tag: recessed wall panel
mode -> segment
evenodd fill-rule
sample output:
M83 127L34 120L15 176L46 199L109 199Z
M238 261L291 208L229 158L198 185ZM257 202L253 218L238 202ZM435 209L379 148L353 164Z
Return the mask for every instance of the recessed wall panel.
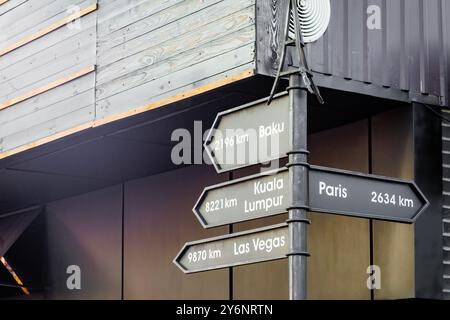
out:
M374 264L379 266L381 271L381 290L375 290L375 299L396 299L411 298L415 296L414 275L414 225L377 221L373 221ZM372 131L373 140L372 144L373 150L372 157L374 174L389 176L410 180L414 179L412 109L408 106L378 115L373 118Z

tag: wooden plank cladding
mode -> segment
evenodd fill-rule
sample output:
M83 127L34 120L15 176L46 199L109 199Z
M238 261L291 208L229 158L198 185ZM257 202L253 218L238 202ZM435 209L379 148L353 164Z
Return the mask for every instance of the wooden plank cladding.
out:
M131 116L144 112L155 109L189 98L221 87L234 82L245 79L254 75L254 70L247 70L235 75L227 76L217 80L196 88L189 91L183 91L179 93L163 99L147 104L147 105L136 108L120 113L115 114L105 118L94 121L94 127L99 126L115 121Z
M90 13L97 10L97 2L91 5L80 10L42 29L37 32L27 36L24 38L0 50L0 57L6 54L39 38L69 23Z
M256 52L255 0L10 0L10 4L0 7L0 96L0 159L81 131L102 125L196 96L254 75L256 67ZM79 28L62 28L62 26L81 17ZM81 9L75 13L68 9L72 6Z
M0 152L31 148L38 141L51 141L62 133L76 132L81 128L86 128L86 124L94 120L95 110L95 74L97 35L96 31L97 15L97 0L11 0L0 8L0 48L14 48L20 43L24 44L6 54L0 55ZM62 27L68 22L74 22L67 27ZM28 42L23 39L34 40Z
M96 99L96 122L102 122L102 118L114 118L116 114L125 114L129 111L172 96L176 96L180 92L195 89L195 84L201 82L206 83L215 76L225 73L238 74L255 68L255 0L157 0L149 2L139 2L133 9L122 10L118 3L129 4L124 0L117 0L108 7L99 6L98 15L99 19L98 32Z
M27 1L28 0L7 0L3 2L0 5L0 16L13 9Z
M9 100L2 103L0 103L0 110L4 109L23 101L50 90L62 85L75 79L85 75L95 70L95 66L89 66L78 71L63 78L59 79L39 88L33 90L25 94Z
M2 159L56 140L87 129L100 126L131 116L144 112L165 106L169 104L177 102L221 87L234 82L245 79L254 75L254 70L248 70L238 74L232 75L225 74L220 78L187 91L182 91L177 94L137 108L134 108L125 112L112 115L112 116L94 121L90 121L82 124L39 139L13 148L0 149L0 159Z

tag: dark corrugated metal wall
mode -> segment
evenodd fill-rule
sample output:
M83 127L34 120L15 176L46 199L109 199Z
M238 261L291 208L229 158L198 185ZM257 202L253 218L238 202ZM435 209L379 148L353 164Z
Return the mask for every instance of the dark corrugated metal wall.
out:
M307 56L310 61L310 68L317 72L342 78L410 92L410 100L430 101L449 106L450 50L450 1L446 0L331 0L332 11L330 25L325 35L316 42L307 45ZM284 14L280 8L285 2L281 0L260 0L258 4L258 12L273 12L269 25L267 18L259 14L259 48L270 47L272 52L259 51L258 71L263 74L275 75L277 58L281 50L282 27ZM381 29L370 30L367 26L367 19L373 15L367 11L372 4L380 8Z
M449 57L449 25L446 18L450 15L450 3L446 0L332 0L332 17L328 31L320 40L308 47L313 70L320 72L356 80L409 91L413 94L429 94L441 97L448 96L449 90L448 79L450 74L448 65ZM366 25L368 16L367 9L369 5L377 5L381 8L382 30L369 30ZM444 103L448 105L447 99Z
M429 94L441 97L448 96L449 89L448 80L450 74L448 65L449 57L449 25L446 18L450 15L450 1L442 0L332 0L332 17L328 31L320 40L308 47L313 70L320 72L356 80L409 91L413 94ZM369 30L366 25L368 16L367 9L369 5L377 5L381 8L382 30ZM448 105L448 100L444 102Z
M442 121L442 157L443 169L442 167L443 175L442 181L443 189L443 258L443 270L444 268L443 280L444 298L450 301L450 124L446 121ZM450 113L446 113L444 114L448 117Z

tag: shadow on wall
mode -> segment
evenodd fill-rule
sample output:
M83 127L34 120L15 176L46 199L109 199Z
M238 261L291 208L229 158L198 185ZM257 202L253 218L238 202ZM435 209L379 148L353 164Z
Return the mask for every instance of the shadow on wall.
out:
M53 203L48 205L46 215L48 240L47 286L46 299L121 299L121 223L122 219L121 208L121 186L115 186L106 189ZM80 268L81 278L80 283L81 289L68 290L67 279L72 275L70 283L76 285L76 278L77 267ZM66 273L68 266L75 266L70 274Z

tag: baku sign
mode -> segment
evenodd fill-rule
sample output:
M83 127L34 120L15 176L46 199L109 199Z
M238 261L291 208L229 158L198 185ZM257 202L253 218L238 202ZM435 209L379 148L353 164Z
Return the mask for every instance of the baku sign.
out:
M218 173L224 172L256 164L268 162L286 156L290 148L291 135L289 100L289 96L285 94L281 94L273 101L271 105L267 105L267 99L261 100L219 113L216 118L207 138L204 146Z
M412 223L427 206L428 202L416 185L412 182L389 178L315 166L311 166L309 173L309 198L311 211L321 212L399 222ZM282 169L239 179L205 188L193 209L194 213L205 228L213 227L260 218L287 212L287 208L291 203L290 193L291 185L287 169Z
M288 228L286 224L280 224L272 226L213 238L186 243L173 261L184 273L191 273L236 266L241 265L286 258L289 246L288 241Z

